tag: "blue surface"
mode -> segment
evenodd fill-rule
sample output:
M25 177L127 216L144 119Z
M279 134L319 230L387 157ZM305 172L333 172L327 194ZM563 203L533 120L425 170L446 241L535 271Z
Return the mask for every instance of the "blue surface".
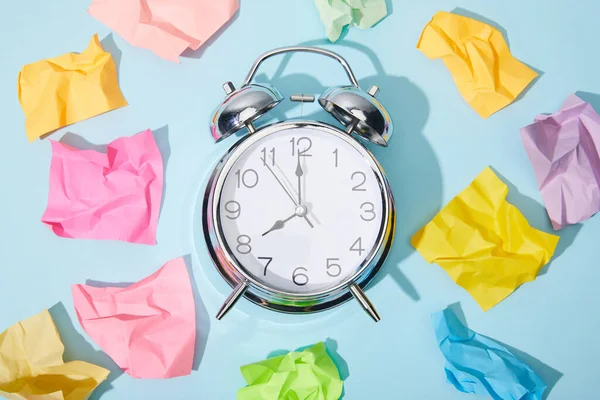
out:
M374 149L389 176L399 206L397 239L388 262L368 294L384 320L374 325L354 301L327 313L309 316L277 315L243 301L220 323L212 318L230 289L218 276L202 246L200 258L193 255L198 238L193 229L196 197L214 163L235 139L214 146L206 129L210 112L224 97L221 84L229 79L239 85L258 54L282 45L325 44L323 27L311 1L243 0L239 14L214 42L177 64L160 59L148 51L131 47L86 13L87 0L34 0L4 2L0 64L0 108L4 123L0 168L2 172L1 221L0 329L50 306L68 350L66 356L98 363L116 371L116 367L81 331L72 306L70 285L87 281L132 282L151 274L168 259L191 253L194 278L202 301L199 312L204 334L200 336L196 369L191 376L165 381L142 381L114 372L93 399L232 399L243 382L238 366L262 359L277 350L292 350L328 338L345 380L345 400L380 399L476 399L445 383L444 360L436 344L429 314L460 301L471 329L512 346L552 387L549 400L597 399L600 315L597 310L600 273L596 257L600 232L600 217L562 231L557 257L536 281L526 284L487 314L437 266L428 264L409 246L409 237L489 164L510 184L509 200L518 206L536 228L551 231L518 130L541 112L554 112L570 93L579 91L600 110L597 43L600 2L594 0L530 2L517 0L491 1L393 0L393 13L372 30L353 29L332 48L347 58L364 87L376 82L382 89L379 98L390 110L397 131L388 149ZM17 74L24 64L71 51L82 51L96 31L118 61L121 86L129 106L58 131L53 139L72 133L66 140L79 146L97 145L150 128L160 129L160 143L166 162L166 191L159 225L157 246L57 238L39 221L46 204L50 150L49 141L26 142L23 117L17 98ZM436 11L459 8L461 13L476 13L496 22L507 32L513 55L544 73L522 99L485 121L464 103L442 62L430 60L414 48L422 29ZM325 87L346 82L341 69L333 61L300 54L285 65L285 57L268 61L259 78L272 80L283 93L322 91ZM299 117L300 105L285 104L273 116ZM316 105L304 106L304 116L323 118Z

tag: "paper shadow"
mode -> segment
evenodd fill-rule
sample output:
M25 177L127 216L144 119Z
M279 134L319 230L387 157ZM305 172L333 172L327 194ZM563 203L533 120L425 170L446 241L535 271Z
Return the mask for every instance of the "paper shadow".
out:
M104 352L94 349L92 345L86 341L84 337L75 329L67 311L62 303L60 302L50 308L49 311L55 323L57 330L65 348L64 357L64 362L79 360L91 363L107 369L110 373L105 381L98 386L90 396L90 400L99 399L101 395L112 389L112 382L124 373L111 358Z
M340 379L345 382L350 375L349 367L347 363L339 354L337 350L338 349L338 345L336 340L330 338L326 338L325 343L327 348L327 352L337 367L340 375ZM345 396L345 384L342 388L342 393L339 399L343 399Z
M549 366L525 352L524 352L495 339L492 339L506 348L519 359L529 366L533 370L535 371L547 386L547 387L541 399L546 400L553 388L562 377L563 375L561 372Z
M587 92L582 91L579 91L575 92L575 96L576 95L586 102L592 105L596 112L600 114L600 95L598 94Z
M119 282L115 283L99 281L88 279L87 279L85 284L88 286L99 288L107 288L111 287L120 288L126 288L134 284L134 282Z
M529 64L520 60L521 62L531 69L537 73L537 75L517 96L511 104L517 103L519 101L530 91L533 86L535 86L539 79L544 75L544 71L540 70L541 69L536 68Z
M111 54L115 64L117 75L117 81L120 81L120 65L122 57L122 51L118 48L114 39L113 33L111 32L103 39L100 42L103 49Z
M338 368L339 373L342 380L346 380L350 375L349 367L346 361L339 355L338 350L338 344L336 340L329 338L328 337L325 341L328 353Z
M543 266L537 276L542 276L546 274L552 262L566 251L566 250L573 242L578 233L581 228L581 224L571 225L564 228L558 231L554 231L550 221L545 207L531 198L520 193L518 189L507 179L500 173L492 167L490 167L496 174L508 187L509 191L507 197L507 201L517 207L525 217L531 226L537 229L551 234L558 235L560 239L554 254L550 262Z
M95 144L90 142L86 139L79 135L71 132L66 132L59 140L59 142L80 150L91 150L102 153L106 153L106 144Z
M190 254L183 256L190 278L194 299L196 314L196 338L193 363L193 370L198 371L202 359L206 348L210 327L211 319L198 291L192 265L192 257Z
M167 173L167 167L171 154L171 149L169 139L169 129L167 124L155 130L152 130L155 141L159 150L161 154L163 165L163 187L159 215L161 214L164 206L168 180L166 179ZM160 224L160 217L159 222Z
M461 305L460 302L456 302L451 304L446 307L452 310L452 311L456 316L459 321L466 327L468 327L467 320Z
M436 214L442 206L442 184L440 167L432 148L422 132L429 115L429 103L425 94L419 87L406 78L387 74L375 53L367 47L358 43L344 41L336 45L336 52L341 46L356 50L369 58L375 67L376 75L359 80L362 88L368 88L372 85L378 85L381 90L377 97L390 113L394 127L394 133L386 149L372 144L365 144L383 166L391 186L397 206L396 211L397 221L394 244L385 264L373 282L374 286L388 275L413 301L418 301L420 296L417 290L400 269L401 262L415 250L410 244L411 236ZM273 76L269 78L262 74L256 77L257 81L270 83L283 92L285 100L268 115L280 121L289 119L289 112L301 106L288 100L290 93L321 94L327 89L313 75L299 74L284 75L284 71L291 58L292 54L286 54ZM320 109L302 117L325 122L337 126L341 125L328 113ZM324 46L331 45L327 40L322 39L299 43L306 46ZM340 84L348 84L340 66Z
M350 374L348 365L346 361L341 357L337 351L338 347L337 341L328 337L324 342L326 346L327 352L335 364L338 370L340 377L341 381L346 381ZM272 351L268 354L267 358L271 358L286 355L291 351L285 350L280 349ZM298 347L295 351L301 352L315 345L314 344ZM345 384L343 387L342 393L339 399L343 399L345 395Z
M195 50L188 47L181 55L181 57L186 58L199 59L203 54L206 49L210 46L222 35L225 30L229 27L238 19L242 5L242 1L240 1L240 7L232 17L224 24L209 38L201 44L199 48Z
M394 6L393 5L393 1L391 0L386 0L387 14L387 16L383 19L389 18L393 13Z
M469 18L474 19L489 25L497 29L502 35L507 45L510 50L510 43L508 35L507 30L495 21L476 13L466 9L458 7L450 11L454 14L460 15ZM521 91L511 104L515 103L522 99L525 95L537 82L543 75L544 71L538 69L526 63L521 60L518 60L536 72L539 75L529 83L526 88Z

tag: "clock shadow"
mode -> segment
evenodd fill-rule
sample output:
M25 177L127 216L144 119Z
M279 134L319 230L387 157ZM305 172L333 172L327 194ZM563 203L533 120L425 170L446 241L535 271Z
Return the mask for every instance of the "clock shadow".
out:
M383 167L392 189L395 201L397 218L394 243L385 263L370 285L376 285L389 276L413 301L420 301L419 292L402 270L409 267L402 262L416 250L410 244L411 236L433 218L442 206L442 188L441 170L433 149L424 135L424 129L429 116L429 102L424 92L414 83L405 77L391 75L387 74L375 53L360 43L344 41L335 45L352 48L366 55L375 67L376 74L359 80L361 87L366 90L373 85L378 85L381 89L377 97L391 115L394 131L387 147L382 147L360 140L373 154ZM260 121L264 123L287 120L298 116L298 112L303 105L289 101L289 93L316 94L316 98L327 89L312 75L295 73L283 75L292 55L288 53L284 57L278 68L271 78L262 73L256 77L256 82L269 83L283 92L285 100ZM341 127L340 123L318 106L310 105L310 113L301 112L302 119L307 119L320 121ZM299 44L307 46L332 46L325 40L314 40ZM346 84L341 79L340 84Z

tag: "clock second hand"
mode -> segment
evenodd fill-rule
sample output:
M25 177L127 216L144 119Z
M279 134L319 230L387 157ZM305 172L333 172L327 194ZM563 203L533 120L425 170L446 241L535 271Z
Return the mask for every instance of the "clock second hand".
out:
M263 165L267 167L267 168L271 173L282 188L294 204L295 206L299 206L301 204L298 204L294 197L288 190L275 173L269 166L267 162L263 158ZM303 217L312 229L314 226L311 221L310 221L306 215L303 216Z

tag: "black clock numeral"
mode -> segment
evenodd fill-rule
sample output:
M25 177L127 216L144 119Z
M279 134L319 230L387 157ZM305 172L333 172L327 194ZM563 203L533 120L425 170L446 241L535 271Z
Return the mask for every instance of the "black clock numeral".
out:
M227 218L232 220L236 219L240 216L241 212L241 206L239 202L232 200L225 203L224 208L227 213L232 214L230 215L226 215Z
M309 271L306 268L302 267L297 267L293 272L292 279L294 283L298 286L302 286L306 285L309 281L309 277L304 273Z
M251 238L247 235L239 235L237 239L238 246L237 244L236 249L240 254L248 254L251 252L252 248L250 244L251 242Z
M271 148L268 152L266 147L261 150L262 155L261 160L263 161L263 165L266 166L268 161L267 153L270 153L271 157L271 165L274 166L275 166L275 147Z
M256 187L259 181L259 176L257 172L253 169L248 169L243 172L239 169L234 173L237 177L237 188L240 188L242 184L248 188L252 188Z
M361 204L360 209L362 210L363 214L360 215L360 218L365 221L370 222L368 221L373 221L376 217L375 207L373 203L369 202L365 202Z
M360 171L355 171L357 172L353 172L351 176L351 180L354 181L355 177L361 182L352 188L352 191L366 191L366 189L361 187L365 184L366 180L366 174Z
M365 250L366 251L362 246L362 239L360 236L352 245L349 249L349 251L354 251L359 253L359 256L362 256L362 254Z
M258 260L266 260L266 263L264 267L264 271L263 275L266 276L267 272L267 269L271 262L272 262L273 258L271 257L258 257Z
M300 137L299 139L293 138L290 141L292 149L292 156L296 156L296 150L298 151L298 155L304 157L312 157L312 154L308 153L312 146L312 142L310 138L306 137ZM304 149L299 148L302 146L305 146Z
M339 258L327 258L326 261L326 266L327 270L326 273L331 277L337 277L341 274L342 270L340 265L332 262L333 261L339 261Z
M333 151L334 157L334 165L336 169L338 166L338 150L337 148Z

